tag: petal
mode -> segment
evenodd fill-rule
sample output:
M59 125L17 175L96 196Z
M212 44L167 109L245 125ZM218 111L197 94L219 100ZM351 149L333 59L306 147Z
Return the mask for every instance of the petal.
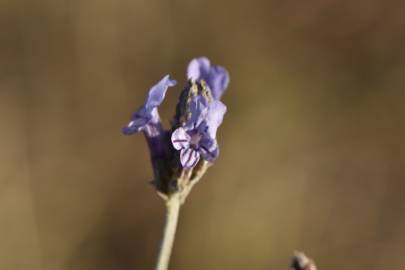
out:
M173 86L177 83L175 80L170 79L169 75L166 75L156 84L150 89L145 104L134 113L128 125L122 129L123 134L128 135L133 134L137 132L144 131L147 137L151 137L158 136L163 131L161 126L160 119L157 108L162 102L165 96L168 87Z
M139 119L135 119L130 121L126 127L122 128L122 130L123 134L128 135L134 134L135 133L141 131L145 124L145 120L140 118Z
M230 80L229 78L229 74L226 69L221 66L211 66L209 60L204 57L199 58L195 58L189 63L187 71L187 78L193 81L204 80L208 85L211 90L212 95L214 99L219 100L225 91L228 86Z
M193 97L190 104L190 108L191 116L188 120L186 124L188 128L194 128L200 125L200 124L207 116L209 105L208 107L208 102L205 97L201 96L196 96L194 97Z
M127 126L122 129L122 132L126 135L130 135L141 131L145 129L145 127L149 122L152 118L152 114L149 112L143 107L142 106L139 110L134 113L130 121Z
M193 81L196 81L202 79L202 78L207 76L210 68L210 62L208 58L204 57L199 57L201 58L196 58L190 61L190 62L187 69L187 78Z
M203 137L200 142L199 149L201 156L204 160L210 161L214 161L219 155L219 148L216 140L209 137Z
M229 75L226 69L220 66L212 66L207 77L205 80L207 83L211 90L212 95L214 99L218 100L220 99L227 88L229 84L230 78L229 80Z
M200 158L200 153L191 148L186 148L188 149L182 149L180 153L180 159L181 163L184 168L193 168L198 162Z
M148 96L145 102L145 108L149 109L152 108L159 106L163 101L166 93L169 87L176 85L176 81L171 79L169 75L164 76L159 82L150 89L149 92Z
M214 101L209 105L208 112L205 122L206 126L206 129L211 138L216 138L216 133L218 128L221 124L223 120L224 114L226 113L227 109L225 105L220 101Z
M177 150L188 148L190 144L190 136L189 136L184 128L180 127L181 128L178 128L172 133L171 140L174 148Z
M127 126L122 129L123 135L131 135L140 131L144 131L147 137L151 137L158 136L163 130L157 108L153 108L149 110L142 106L139 110L134 113L130 121Z

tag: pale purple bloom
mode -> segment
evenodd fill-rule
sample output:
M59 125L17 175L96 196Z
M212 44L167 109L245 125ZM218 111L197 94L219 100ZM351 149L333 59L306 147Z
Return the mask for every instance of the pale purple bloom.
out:
M221 66L211 66L209 59L204 57L199 58L195 58L189 63L187 71L187 78L193 81L197 81L204 80L208 85L211 90L211 93L214 99L219 100L228 86L229 82L229 75L226 69Z
M219 154L219 150L216 139L210 138L207 133L196 130L187 130L184 128L180 127L173 132L172 136L172 140L173 146L176 150L180 150L180 161L183 167L187 168L191 168L195 166L201 158L208 161L212 161L216 159Z
M191 116L185 125L176 129L172 134L171 140L175 149L180 151L180 160L183 167L188 168L193 168L201 158L208 161L214 161L219 155L219 150L216 138L216 133L217 129L222 122L226 109L225 105L222 102L214 100L209 104L205 101L205 98L201 96L196 96L191 103Z
M168 141L167 138L167 132L163 129L157 108L163 101L167 90L176 84L175 80L170 79L169 75L166 75L155 85L150 89L145 104L134 113L131 120L126 127L121 130L126 135L130 135L142 131L145 135L150 151L152 160L164 158L166 145Z

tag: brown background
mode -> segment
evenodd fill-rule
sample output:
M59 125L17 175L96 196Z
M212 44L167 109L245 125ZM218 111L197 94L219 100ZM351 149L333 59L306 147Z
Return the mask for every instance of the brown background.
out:
M61 0L0 0L0 269L63 270L152 269L159 244L164 214L163 204L148 184L152 174L143 136L125 137L119 133L134 109L143 102L147 89L168 72L179 81L178 88L170 90L160 112L167 124L173 112L177 96L185 81L185 68L191 58L204 55L227 68L231 75L231 84L223 99L229 110L218 134L222 154L216 164L196 187L182 209L171 269L288 269L288 262L293 250L302 249L317 260L320 269L370 270L403 269L405 249L405 201L404 196L405 136L405 2L381 0L237 1L215 1L179 0L165 1L115 0L83 1Z

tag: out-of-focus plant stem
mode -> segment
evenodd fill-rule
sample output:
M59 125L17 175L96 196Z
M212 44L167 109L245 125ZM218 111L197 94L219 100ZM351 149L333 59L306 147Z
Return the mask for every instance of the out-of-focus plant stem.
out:
M169 263L175 237L176 229L177 226L180 207L181 202L179 194L172 194L166 202L166 219L161 246L155 270L167 270Z

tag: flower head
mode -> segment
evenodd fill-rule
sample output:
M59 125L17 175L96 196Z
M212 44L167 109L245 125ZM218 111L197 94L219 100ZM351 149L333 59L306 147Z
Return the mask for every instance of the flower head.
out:
M151 153L155 176L155 183L159 191L165 194L169 194L174 182L175 189L179 189L179 182L176 178L188 176L188 182L190 177L201 174L196 173L190 174L195 167L201 167L200 162L204 160L203 164L211 163L219 156L219 150L216 138L217 130L221 124L227 108L220 100L229 83L229 73L221 66L212 66L207 58L196 58L191 61L187 70L188 83L181 93L170 131L163 129L158 112L157 107L162 103L168 88L173 86L177 83L167 75L151 88L144 105L134 113L128 125L122 130L125 135L129 135L142 131L147 139ZM202 165L204 172L208 166Z

